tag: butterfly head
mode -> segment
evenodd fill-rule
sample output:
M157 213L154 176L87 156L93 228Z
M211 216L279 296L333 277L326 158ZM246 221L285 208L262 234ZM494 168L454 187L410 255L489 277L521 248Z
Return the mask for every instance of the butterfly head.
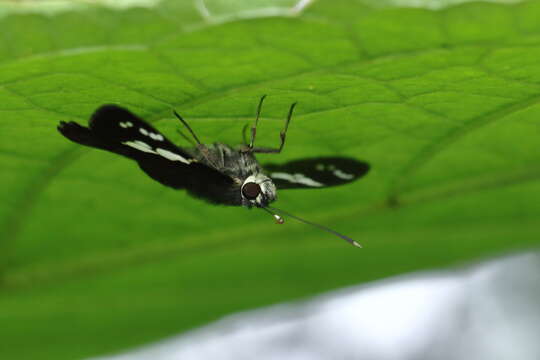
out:
M250 207L254 206L259 207L265 207L276 199L277 196L276 191L276 187L269 177L261 173L257 173L246 178L241 187L242 202L244 206Z

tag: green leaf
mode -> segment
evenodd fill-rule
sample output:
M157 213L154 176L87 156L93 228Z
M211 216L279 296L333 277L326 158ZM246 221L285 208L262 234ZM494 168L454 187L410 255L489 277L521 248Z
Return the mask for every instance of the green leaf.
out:
M540 2L528 1L515 5L469 3L437 11L407 8L376 9L349 0L320 0L299 16L261 17L262 13L204 19L190 2L166 1L155 7L119 10L96 7L49 16L36 14L12 15L0 19L0 169L0 339L1 359L73 359L118 351L198 326L235 311L303 297L331 289L411 271L452 265L490 255L537 246L540 209L539 157L540 68ZM321 190L279 192L278 207L336 229L360 241L365 249L356 249L341 240L292 220L279 227L262 211L212 206L151 181L134 163L115 155L74 145L59 135L55 128L60 120L84 123L99 104L115 103L128 107L184 146L171 110L178 109L204 142L240 143L242 126L252 120L260 95L268 94L258 135L261 146L275 146L289 104L299 101L283 154L260 156L262 164L325 155L350 156L372 164L368 176L351 185Z

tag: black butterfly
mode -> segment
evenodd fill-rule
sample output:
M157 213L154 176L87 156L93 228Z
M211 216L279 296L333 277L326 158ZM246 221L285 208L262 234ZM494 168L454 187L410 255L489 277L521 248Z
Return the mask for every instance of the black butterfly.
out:
M206 145L201 143L191 128L179 114L174 113L192 135L196 144L184 135L195 147L187 149L178 147L152 126L125 109L115 105L104 105L97 109L89 121L89 127L82 126L75 122L60 122L58 129L60 133L70 140L79 144L109 151L125 156L136 161L142 170L155 180L174 189L185 189L189 194L216 204L262 208L273 215L278 223L284 223L280 214L287 215L305 223L313 225L338 236L357 246L361 246L350 238L325 227L299 218L282 210L268 206L277 198L276 189L311 188L319 188L349 183L365 175L369 168L367 164L350 158L334 157L321 157L294 161L281 165L272 164L265 166L265 173L255 157L254 153L280 153L283 148L289 123L296 103L290 107L284 128L280 133L280 147L275 149L254 147L254 143L260 112L265 96L263 96L258 105L255 123L251 128L250 142L246 142L244 129L244 144L237 149L221 143Z

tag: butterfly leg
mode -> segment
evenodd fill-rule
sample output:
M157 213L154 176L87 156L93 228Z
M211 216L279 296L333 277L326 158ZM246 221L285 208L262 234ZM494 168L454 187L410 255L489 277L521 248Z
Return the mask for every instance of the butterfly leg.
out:
M242 134L243 144L244 146L248 146L249 145L247 139L246 132L250 124L246 123L243 128L242 130Z
M207 146L201 143L198 138L195 134L194 132L188 124L177 112L173 110L174 115L177 117L188 130L196 142L196 147L200 152L202 155L208 162L210 164L215 168L218 168L218 166L215 160L216 159L213 159ZM187 139L187 138L180 130L180 133L183 137Z
M279 148L275 149L269 148L257 148L251 147L251 151L255 153L280 153L282 150L284 146L286 138L286 135L290 121L291 120L293 111L297 103L296 102L291 105L291 106L289 110L288 115L286 119L284 128L280 133L280 144Z
M198 145L202 145L201 143L191 128L183 118L174 110L173 111L174 115L177 117L188 130L192 136L195 140Z
M177 129L178 134L194 147L198 146L197 145L193 140L193 139L190 138L179 129Z
M208 151L207 147L203 144L200 142L198 138L194 132L185 120L174 110L173 111L174 115L178 118L187 129L189 131L193 138L196 142L196 144L187 137L183 132L179 130L179 132L185 139L196 147L202 152L205 157L207 157Z
M251 129L251 136L249 146L248 144L249 149L253 149L254 147L254 143L256 135L256 131L259 119L262 106L263 102L267 95L263 95L260 100L257 109L256 119L254 124Z
M284 128L280 133L280 144L279 151L277 152L281 152L285 143L286 135L290 121L291 120L294 109L297 103L296 102L291 105L291 106L288 113Z

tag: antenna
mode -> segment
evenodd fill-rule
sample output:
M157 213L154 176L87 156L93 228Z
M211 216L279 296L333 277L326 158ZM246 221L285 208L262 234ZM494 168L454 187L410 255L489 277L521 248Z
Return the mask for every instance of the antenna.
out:
M339 233L333 230L322 225L318 224L305 220L283 210L268 206L262 209L264 209L275 217L278 223L282 224L284 221L279 215L272 213L272 211L284 215L291 217L301 222L318 228L322 230L330 233L334 235L343 239L353 245L360 248L363 247L359 243L349 237Z

